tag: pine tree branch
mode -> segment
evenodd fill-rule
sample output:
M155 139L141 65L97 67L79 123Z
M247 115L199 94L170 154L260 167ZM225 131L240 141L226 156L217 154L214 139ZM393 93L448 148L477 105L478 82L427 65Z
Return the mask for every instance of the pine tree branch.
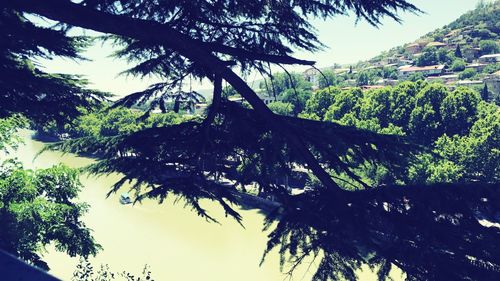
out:
M255 60L268 61L273 63L290 64L315 65L314 61L303 60L284 55L277 55L257 53L237 48L214 42L206 42L199 40L193 39L175 30L167 25L145 20L129 18L122 16L114 15L87 8L78 4L63 0L46 0L42 2L34 0L19 0L0 4L6 7L37 14L73 25L98 31L108 33L144 40L150 42L165 43L174 50L184 53L180 49L190 48L196 46L209 52L220 53L236 57L245 60ZM140 37L136 36L137 32L144 33ZM130 28L123 28L126 26Z
M124 16L112 15L87 8L69 1L59 0L46 0L42 2L34 0L21 0L2 4L5 6L47 17L54 20L97 31L143 40L154 43L161 43L178 52L188 58L210 69L215 73L220 75L238 91L252 106L271 128L285 135L291 145L305 160L309 169L315 174L325 187L338 192L343 191L319 163L301 138L300 134L278 120L276 116L264 103L250 87L221 60L211 53L214 49L211 44L192 39L183 34L171 29L167 26L150 21L128 18ZM272 55L259 55L259 59L285 64L298 61L293 58L279 59ZM250 56L255 55L239 49L236 53L243 53ZM233 49L230 47L224 47L226 51Z

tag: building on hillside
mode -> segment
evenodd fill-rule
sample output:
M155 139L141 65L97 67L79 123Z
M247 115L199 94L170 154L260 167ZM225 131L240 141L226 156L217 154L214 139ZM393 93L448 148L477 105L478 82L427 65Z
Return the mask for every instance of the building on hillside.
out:
M479 86L484 84L485 83L481 80L460 80L455 83L456 86Z
M365 86L360 86L360 87L362 91L366 91L371 90L384 88L386 86L380 85L363 85Z
M485 77L484 81L486 84L490 93L491 93L490 100L500 100L500 71L498 71Z
M460 30L461 29L453 29L455 30L451 30L448 34L446 34L444 38L448 38L457 35L455 34L459 34Z
M389 64L385 64L383 65L377 64L373 65L363 68L362 70L379 69L393 67L397 67L397 64L393 63Z
M380 68L385 66L387 64L387 60L385 59L383 59L381 60L370 64L372 64L372 67L376 68Z
M460 30L458 29L450 31L448 34L447 33L443 39L443 42L447 43L449 45L455 45L459 42L463 41L464 37Z
M447 44L440 42L431 42L427 44L426 47L434 47L439 48L446 47L447 45Z
M310 82L313 86L317 86L319 82L319 78L320 72L318 69L314 68L311 67L303 72L303 76L306 81Z
M452 83L444 84L452 91L459 87L474 87L476 90L484 85L484 82L481 80L461 80L459 81L454 82L456 83Z
M380 79L374 83L377 85L386 86L393 86L397 84L398 82L398 80L390 79Z
M196 115L201 115L205 113L208 108L208 104L206 103L198 103L194 105L194 109L193 114Z
M416 43L414 43L407 45L405 48L406 51L411 54L415 54L421 52L423 48L422 47L420 44Z
M455 74L447 74L449 75L434 76L430 76L426 78L427 81L434 82L441 81L445 84L450 84L459 80L459 76Z
M409 59L407 59L403 57L402 57L398 60L397 65L399 67L409 65L410 65L410 66L414 64L414 61Z
M333 69L333 72L336 74L342 74L346 73L350 71L350 68L335 68L337 69Z
M420 73L427 77L428 76L434 76L441 75L444 71L445 65L434 65L430 66L426 66L420 67L416 66L404 67L400 67L398 70L399 76L402 78L406 78L413 74Z
M463 53L463 57L468 61L471 61L479 57L479 56L481 49L479 48L463 48L462 53Z
M482 72L483 70L487 65L488 64L480 63L472 63L467 65L466 64L466 69L469 68L474 69L478 72Z
M500 62L500 54L497 53L497 54L484 55L480 57L479 58L479 62L482 63L487 63L485 64L491 63L495 63Z
M400 58L396 56L393 56L389 57L386 59L388 65L389 64L398 64L398 63L400 60Z
M257 95L266 105L271 103L274 102L278 101L282 101L282 97L278 95L275 97L272 95L268 95L267 93L263 92L259 93L257 93Z
M368 70L374 69L383 68L383 66L378 64L374 65L371 65L362 69L363 71Z

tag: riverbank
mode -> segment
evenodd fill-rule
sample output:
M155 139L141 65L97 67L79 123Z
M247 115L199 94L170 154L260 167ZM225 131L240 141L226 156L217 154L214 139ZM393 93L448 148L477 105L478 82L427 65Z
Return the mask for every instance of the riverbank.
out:
M272 212L281 205L279 202L273 201L253 194L247 193L233 189L231 189L232 194L235 196L244 209L258 209L264 212ZM61 138L38 130L32 134L31 138L36 141L44 143L51 143L63 141L65 140ZM79 153L77 157L83 157L92 159L97 160L103 157L98 154L83 153Z

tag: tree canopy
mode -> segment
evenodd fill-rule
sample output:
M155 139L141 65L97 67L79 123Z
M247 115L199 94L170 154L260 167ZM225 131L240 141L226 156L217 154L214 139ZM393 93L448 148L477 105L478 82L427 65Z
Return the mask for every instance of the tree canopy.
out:
M17 256L43 269L49 269L48 265L43 261L42 252L46 246L53 243L57 250L65 252L72 256L80 255L85 257L96 254L101 247L92 237L91 232L80 219L89 207L84 203L76 202L81 186L78 176L78 171L61 165L46 169L34 170L27 170L14 158L0 161L0 222L2 226L0 233L0 248ZM25 125L25 121L16 116L5 119L0 119L0 153L5 153L7 149L13 150L20 140L15 135L17 129L21 126Z

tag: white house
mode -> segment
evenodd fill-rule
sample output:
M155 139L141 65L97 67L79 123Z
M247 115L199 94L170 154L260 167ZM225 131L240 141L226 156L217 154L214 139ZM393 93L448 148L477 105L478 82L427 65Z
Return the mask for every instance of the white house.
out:
M480 57L479 58L479 62L482 63L495 63L500 62L500 54L491 54L489 55L484 55Z
M415 66L404 66L399 68L398 70L400 77L405 78L413 74L417 73L421 73L425 76L432 76L441 75L444 71L445 65L433 65L431 66L425 66L421 67Z

